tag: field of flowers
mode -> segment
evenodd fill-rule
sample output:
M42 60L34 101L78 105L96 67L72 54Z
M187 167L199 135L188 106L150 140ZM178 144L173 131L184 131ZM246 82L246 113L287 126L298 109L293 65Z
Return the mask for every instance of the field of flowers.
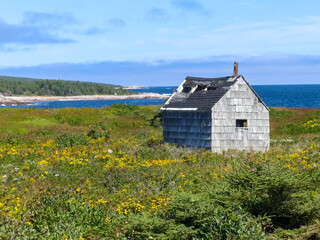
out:
M222 239L320 239L320 114L320 110L271 109L272 142L270 152L264 153L230 151L220 154L162 143L161 113L158 106L144 107L121 105L114 105L108 108L94 109L0 109L0 239Z

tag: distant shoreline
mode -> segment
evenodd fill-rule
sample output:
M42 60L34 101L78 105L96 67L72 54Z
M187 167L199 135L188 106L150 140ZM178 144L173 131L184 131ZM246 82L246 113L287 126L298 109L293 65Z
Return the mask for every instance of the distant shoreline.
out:
M129 90L134 89L144 89L148 87L140 86L125 86L121 88Z
M168 95L166 95L155 93L139 93L141 94L121 95L93 95L71 96L0 96L0 104L9 105L17 104L18 105L24 105L28 103L47 101L65 101L88 100L109 100L132 99L163 99L168 98Z

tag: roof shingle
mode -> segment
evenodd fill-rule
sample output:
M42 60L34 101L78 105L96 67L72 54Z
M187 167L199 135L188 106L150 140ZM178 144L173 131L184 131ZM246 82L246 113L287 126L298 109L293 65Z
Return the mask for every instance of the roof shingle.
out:
M237 80L238 76L234 79L231 78L233 77L207 78L191 77L187 76L183 85L183 88L193 87L194 91L188 92L175 92L168 102L164 105L163 109L178 108L196 108L199 110L210 110L221 98ZM202 90L197 91L197 87Z

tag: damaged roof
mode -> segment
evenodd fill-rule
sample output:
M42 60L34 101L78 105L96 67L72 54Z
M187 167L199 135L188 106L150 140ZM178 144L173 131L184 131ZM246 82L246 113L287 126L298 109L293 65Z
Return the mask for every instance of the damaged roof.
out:
M232 76L216 78L211 78L187 77L183 83L178 89L165 104L162 109L176 109L174 108L184 109L210 110L224 95L237 80L240 76L235 77Z

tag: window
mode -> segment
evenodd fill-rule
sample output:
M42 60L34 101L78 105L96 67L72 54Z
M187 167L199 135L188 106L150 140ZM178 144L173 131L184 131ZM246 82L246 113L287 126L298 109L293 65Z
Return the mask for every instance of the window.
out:
M247 120L242 120L244 119L241 120L237 119L236 122L236 127L247 127Z

